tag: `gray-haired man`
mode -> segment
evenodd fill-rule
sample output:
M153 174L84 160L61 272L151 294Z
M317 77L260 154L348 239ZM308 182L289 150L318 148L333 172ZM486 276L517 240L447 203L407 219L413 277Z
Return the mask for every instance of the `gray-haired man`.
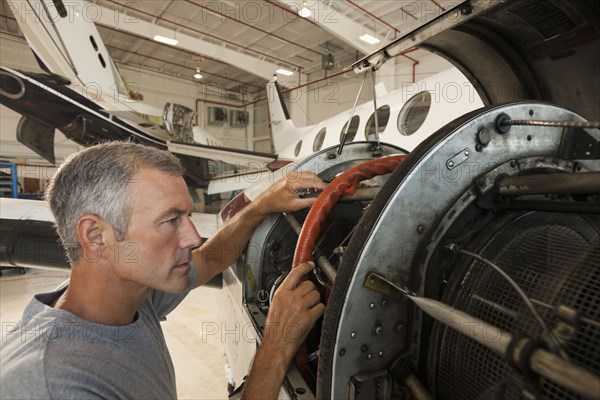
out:
M71 262L71 275L69 283L55 292L36 295L25 310L19 332L12 332L1 351L0 398L176 398L174 370L159 322L182 301L190 290L205 283L236 260L253 231L268 213L298 210L308 206L315 200L298 198L297 188L323 189L325 185L313 173L294 174L294 180L279 180L222 228L202 246L200 237L190 219L193 205L183 178L183 170L178 160L168 152L129 143L114 142L88 148L71 157L62 164L48 187L47 198L56 220L57 230ZM265 338L256 355L244 394L248 398L276 398L290 361L305 336L295 337L292 342L282 334L288 325L293 324L306 334L325 309L311 281L298 282L312 267L305 263L290 273L277 292L268 317ZM213 251L226 246L237 251Z

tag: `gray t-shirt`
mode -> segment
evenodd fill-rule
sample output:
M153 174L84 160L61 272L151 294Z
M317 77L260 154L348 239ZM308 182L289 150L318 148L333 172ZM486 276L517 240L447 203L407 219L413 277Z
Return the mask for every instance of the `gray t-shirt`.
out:
M21 322L5 328L9 332L0 350L0 399L7 399L169 399L177 397L174 369L161 327L159 322L178 305L191 290L192 286L181 294L170 294L153 291L139 308L134 323L123 326L110 326L89 322L67 311L48 306L64 291L64 287L54 292L36 295L26 308ZM195 268L191 268L192 284L195 280Z

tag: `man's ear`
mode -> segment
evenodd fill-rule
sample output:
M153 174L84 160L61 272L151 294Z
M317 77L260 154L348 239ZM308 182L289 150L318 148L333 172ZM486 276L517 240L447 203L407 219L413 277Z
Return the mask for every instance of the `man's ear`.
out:
M84 257L87 261L94 260L99 260L103 254L106 255L106 250L110 243L113 233L110 225L104 220L102 218L92 214L86 214L79 218L76 224L76 230L77 238L82 248Z

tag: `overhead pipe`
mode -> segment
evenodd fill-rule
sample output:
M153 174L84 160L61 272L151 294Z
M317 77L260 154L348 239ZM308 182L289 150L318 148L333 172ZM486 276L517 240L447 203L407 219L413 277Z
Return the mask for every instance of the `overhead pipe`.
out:
M420 64L421 63L417 60L411 57L406 55L405 53L401 53L402 56L412 61L413 62L412 67L412 83L415 83L416 81L416 65Z
M442 12L443 10L443 12L447 10L442 6L435 0L431 0L431 2L433 2L437 7L441 9Z
M233 19L236 22L254 29L285 42L301 48L310 52L312 52L320 56L324 55L319 52L309 48L287 39L273 33L257 27L251 24L245 22L240 19ZM216 14L223 17L227 19L232 19L232 18L224 14L203 5L195 3L190 0L185 0L186 2L206 10L208 10L212 13Z
M359 9L366 14L382 23L383 24L394 30L394 35L395 35L401 31L385 21L381 18L375 15L357 4L350 0L346 1L351 4L355 7Z

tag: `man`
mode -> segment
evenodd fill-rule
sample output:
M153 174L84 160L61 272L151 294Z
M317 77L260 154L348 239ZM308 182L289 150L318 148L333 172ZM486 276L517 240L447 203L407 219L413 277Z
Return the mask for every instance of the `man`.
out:
M11 332L1 351L0 398L15 398L176 398L176 389L173 367L159 322L182 301L190 290L205 283L237 259L253 231L268 213L299 210L310 205L315 200L298 198L297 189L322 189L325 185L312 173L301 173L277 182L224 226L200 248L201 239L190 219L193 205L183 178L183 170L178 160L168 152L129 143L114 142L88 148L71 157L61 165L48 187L46 196L56 220L56 227L71 264L71 275L69 283L55 292L36 295L26 309L18 331ZM246 398L276 398L289 364L299 345L324 310L319 294L310 281L298 282L313 266L305 264L293 270L276 293L267 321L264 340L258 350L244 392ZM283 335L290 326L302 333L296 337Z

